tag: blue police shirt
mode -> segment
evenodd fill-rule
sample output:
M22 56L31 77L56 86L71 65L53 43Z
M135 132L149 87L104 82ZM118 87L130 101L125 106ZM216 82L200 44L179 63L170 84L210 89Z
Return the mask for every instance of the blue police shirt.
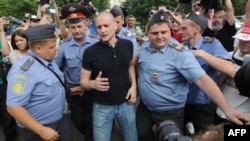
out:
M58 66L61 67L64 65L65 65L66 79L70 87L71 86L76 86L80 85L80 73L83 55L85 49L99 41L100 40L95 37L89 36L87 33L85 36L85 40L83 44L84 45L81 45L75 40L73 36L72 36L70 40L65 42L61 44L57 55L55 59Z
M56 76L49 70L45 66L49 65L49 62L46 61L37 56L32 52L30 52L29 55L22 57L19 61L14 64L8 74L7 78L8 82L7 95L7 100L6 104L9 106L21 106L25 108L32 116L35 119L42 124L49 124L54 123L61 119L63 115L66 101L65 96L65 90L64 88ZM21 67L28 59L33 59L34 62L27 71L23 70L22 71ZM55 71L63 81L63 75L54 60L52 60L51 63ZM43 62L44 66L32 57L35 56ZM24 127L19 122L17 126Z
M221 58L227 60L232 60L231 57L227 51L223 46L219 40L215 39L214 40L210 42L206 42L206 39L210 37L200 37L198 41L197 41L192 49L195 50L203 50L208 53L218 58ZM190 89L188 95L187 103L192 104L207 104L211 102L210 98L201 90L200 90L198 86L193 83L191 84L190 85ZM219 78L219 72L216 70L211 66L204 60L201 58L196 58L199 63L206 73L217 83ZM184 45L189 46L188 43L184 43Z
M137 56L137 44L136 37L132 35L132 34L129 30L124 28L123 26L117 35L119 38L126 39L132 41L133 45L133 56Z
M139 75L138 80L138 87L141 95L141 99L150 111L154 111L158 112L163 111L184 107L187 98L187 94L189 89L189 83L193 82L205 74L204 70L200 66L194 56L186 46L180 51L173 48L168 45L165 47L157 51L152 51L150 42L145 42L147 43L142 44L141 52L138 61L138 71ZM178 44L178 42L171 38L170 42Z

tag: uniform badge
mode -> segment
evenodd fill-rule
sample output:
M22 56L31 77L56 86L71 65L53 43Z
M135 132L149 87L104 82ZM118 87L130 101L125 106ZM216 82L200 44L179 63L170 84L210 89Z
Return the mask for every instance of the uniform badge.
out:
M153 80L157 81L159 78L159 74L155 72L152 74L152 76Z
M15 82L12 88L12 92L16 94L22 94L24 92L25 84L21 82Z
M70 12L74 12L76 9L77 8L71 7L67 10Z
M75 13L73 13L69 16L72 18L76 18L77 16L77 14Z

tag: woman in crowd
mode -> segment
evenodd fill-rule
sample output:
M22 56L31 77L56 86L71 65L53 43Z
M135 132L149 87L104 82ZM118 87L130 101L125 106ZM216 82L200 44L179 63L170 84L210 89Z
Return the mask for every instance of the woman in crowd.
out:
M27 38L24 32L24 29L20 29L22 28L16 30L12 33L11 40L11 45L13 49L10 53L9 56L11 65L12 64L13 64L17 61L23 56L24 56L28 53L29 49L29 44L28 46Z

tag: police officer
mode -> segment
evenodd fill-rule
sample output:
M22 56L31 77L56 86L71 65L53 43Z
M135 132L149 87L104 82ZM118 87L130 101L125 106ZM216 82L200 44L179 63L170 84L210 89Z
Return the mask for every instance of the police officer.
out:
M116 33L117 37L125 39L132 41L134 49L133 47L133 55L134 57L133 56L134 63L136 61L137 57L137 44L136 37L127 29L123 27L124 21L125 20L124 17L123 13L120 7L116 5L114 5L110 11L111 13L114 17L117 24L117 28Z
M203 31L207 29L208 25L206 17L204 15L195 13L196 12L191 12L182 20L182 40L184 41L184 45L188 47L192 52L203 69L216 83L218 83L219 77L219 72L227 75L231 77L234 75L235 71L231 58L227 51L223 46L219 40L209 37L202 36ZM215 113L216 107L209 97L193 83L191 83L185 108L185 122L193 122L196 133L197 132L204 129L209 125L214 124Z
M93 140L92 127L92 95L86 92L81 88L80 83L80 78L81 64L84 52L86 48L100 40L86 33L86 29L85 20L90 17L90 12L83 6L79 4L75 3L71 3L64 6L61 11L62 17L66 18L69 24L69 29L72 35L69 40L65 42L60 45L59 51L55 59L58 66L64 70L66 76L66 80L71 91L69 98L69 103L71 114L71 118L75 126L81 133L85 134L85 140L89 141Z
M149 38L149 42L142 44L141 51L138 61L138 71L139 75L138 82L138 87L141 95L141 100L137 108L136 120L139 140L148 141L154 141L156 135L152 130L152 126L166 120L171 120L178 124L181 129L183 129L184 108L189 90L189 83L194 83L210 97L218 106L223 108L229 119L238 124L242 124L239 119L244 119L248 121L250 120L248 117L232 108L227 102L216 84L204 71L196 60L194 56L188 48L181 45L175 40L171 36L169 20L165 12L161 10L151 17L147 25L147 34Z
M25 140L34 141L50 140L51 141L71 141L72 138L69 119L64 114L65 104L66 100L65 95L65 90L63 82L63 74L58 67L53 58L55 57L57 50L56 46L55 27L51 25L39 25L30 28L25 32L27 36L31 51L27 56L22 57L19 61L14 64L9 72L7 79L8 80L7 97L7 110L16 120Z

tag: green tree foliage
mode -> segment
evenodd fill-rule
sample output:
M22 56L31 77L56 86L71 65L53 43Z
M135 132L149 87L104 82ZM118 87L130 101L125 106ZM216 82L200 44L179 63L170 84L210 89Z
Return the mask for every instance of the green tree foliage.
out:
M128 13L131 14L133 14L137 19L141 25L145 25L148 20L150 10L155 9L157 9L159 5L163 4L167 6L168 9L173 10L175 9L178 3L177 4L177 0L158 0L150 1L152 0L147 1L143 0L126 0L128 1L123 4L128 8ZM244 14L247 0L232 0L235 11L235 15L240 15ZM187 4L182 7L181 12L185 13L189 11L191 8L191 4Z
M19 1L13 0L1 0L0 5L0 17L5 16L10 16L15 17L21 19L23 19L25 12L29 13L36 14L37 4L35 0L17 0Z
M0 17L5 16L10 16L15 17L22 20L24 16L25 13L30 13L36 15L37 11L37 0L0 0ZM92 2L96 8L100 11L102 11L108 9L110 5L109 4L109 0L92 0ZM59 10L68 2L72 2L77 3L81 1L79 0L56 0L57 5Z

